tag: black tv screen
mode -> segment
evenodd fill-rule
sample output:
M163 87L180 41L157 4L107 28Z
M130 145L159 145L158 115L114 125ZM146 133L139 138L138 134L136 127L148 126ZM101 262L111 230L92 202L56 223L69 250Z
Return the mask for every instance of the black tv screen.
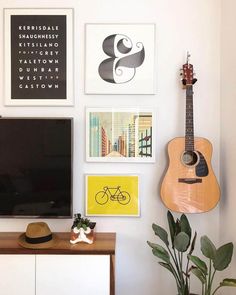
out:
M27 217L32 218L36 217L49 218L70 218L72 215L72 118L0 118L0 217Z

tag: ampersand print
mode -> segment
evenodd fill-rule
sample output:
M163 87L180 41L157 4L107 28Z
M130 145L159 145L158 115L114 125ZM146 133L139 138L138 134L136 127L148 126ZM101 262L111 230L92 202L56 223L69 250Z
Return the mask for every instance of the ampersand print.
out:
M109 83L113 83L118 84L126 83L132 80L135 76L136 72L136 68L140 67L143 63L145 59L145 50L142 42L137 42L133 44L131 39L128 36L120 34L113 34L105 38L102 45L102 48L105 54L109 57L101 62L98 69L99 76L105 81Z

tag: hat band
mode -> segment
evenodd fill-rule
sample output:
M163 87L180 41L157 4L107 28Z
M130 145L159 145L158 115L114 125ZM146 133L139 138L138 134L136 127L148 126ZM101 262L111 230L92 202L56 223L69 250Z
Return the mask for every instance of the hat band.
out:
M52 240L52 234L49 234L51 235L35 238L31 238L27 236L25 236L26 243L27 242L31 244L35 244L47 242L51 240Z

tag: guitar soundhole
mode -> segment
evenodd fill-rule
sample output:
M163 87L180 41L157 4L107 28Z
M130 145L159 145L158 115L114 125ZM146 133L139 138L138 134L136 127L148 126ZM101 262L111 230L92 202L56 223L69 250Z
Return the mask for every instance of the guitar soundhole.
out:
M199 157L197 153L198 152L192 151L185 151L182 155L182 163L183 161L184 165L189 166L195 166L199 161Z

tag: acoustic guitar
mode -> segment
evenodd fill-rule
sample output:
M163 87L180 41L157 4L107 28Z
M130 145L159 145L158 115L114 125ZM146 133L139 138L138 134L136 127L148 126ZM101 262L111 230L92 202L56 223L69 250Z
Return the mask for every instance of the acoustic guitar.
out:
M187 54L187 63L183 65L182 73L183 77L182 82L186 91L186 114L185 137L181 137L175 138L168 143L168 147L169 165L161 186L161 198L166 207L174 211L185 213L197 213L206 212L214 208L218 202L220 197L220 189L211 165L212 150L212 146L208 139L198 137L194 137L193 106L193 84L198 80L194 78L193 69L193 65L189 63L189 54Z

